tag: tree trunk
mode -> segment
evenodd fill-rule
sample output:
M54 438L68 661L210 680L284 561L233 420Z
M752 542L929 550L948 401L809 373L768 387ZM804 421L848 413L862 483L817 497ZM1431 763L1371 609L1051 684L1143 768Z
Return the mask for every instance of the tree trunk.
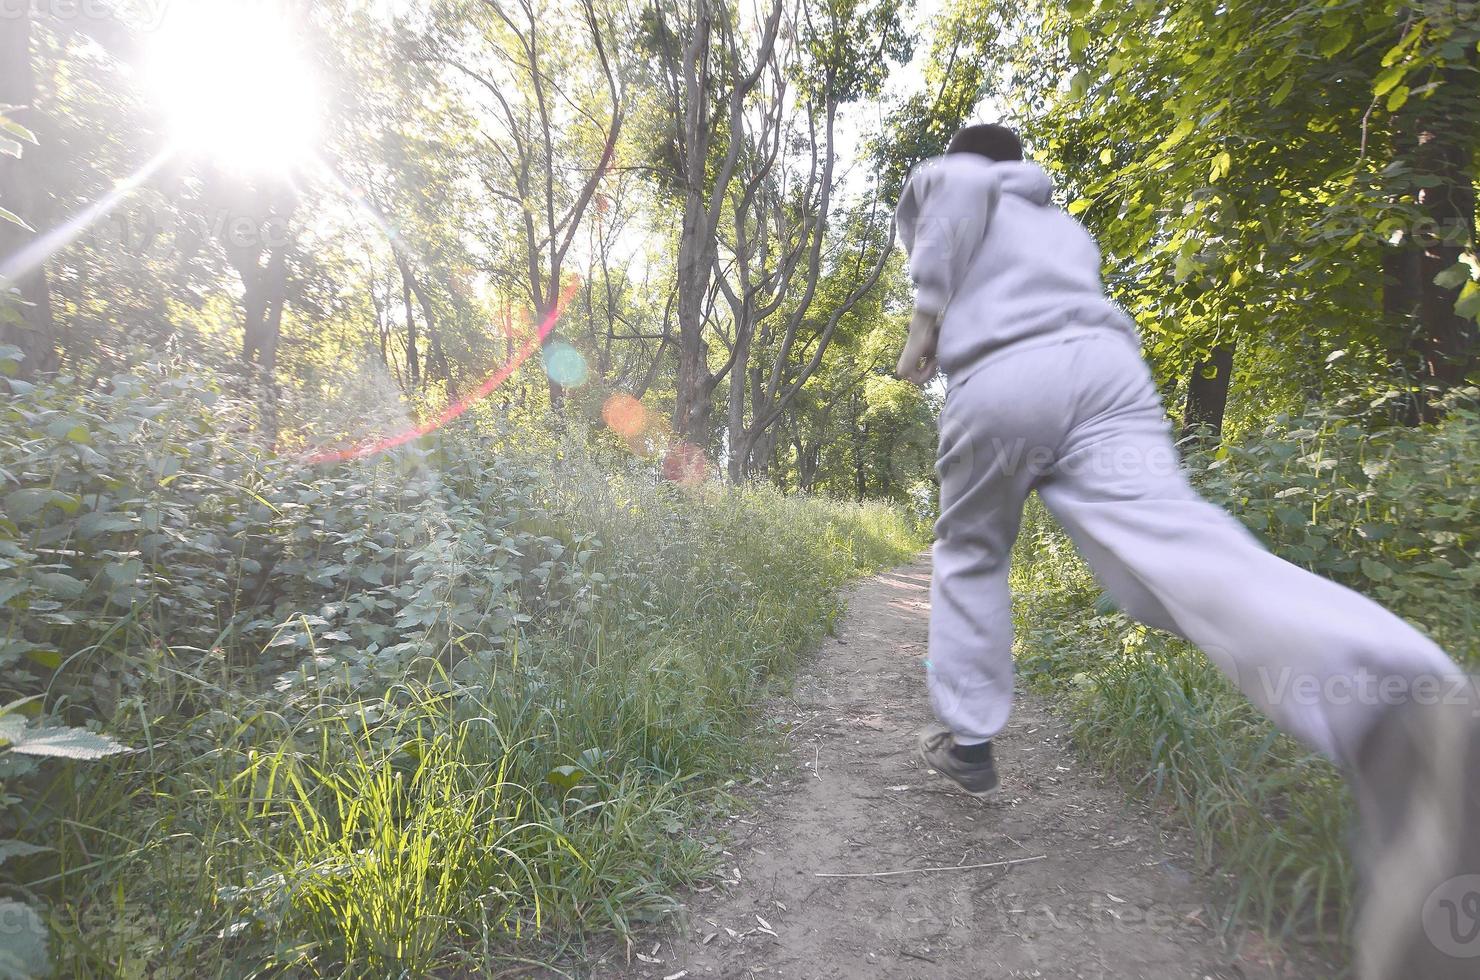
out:
M1419 303L1421 327L1418 338L1423 380L1443 391L1464 383L1465 377L1474 366L1477 349L1477 322L1456 312L1461 285L1450 287L1435 284L1434 277L1456 265L1474 240L1476 197L1473 175L1469 171L1474 155L1457 134L1446 130L1446 120L1435 119L1435 124L1420 135L1418 149L1415 155L1416 172L1440 178L1441 184L1419 190L1418 201L1436 230L1418 243L1422 248L1419 264L1418 282L1422 290ZM1458 78L1450 83L1458 87Z
M752 448L745 425L744 414L746 401L745 394L749 352L747 348L736 350L736 357L730 373L727 429L729 437L728 475L731 481L737 484L752 472Z
M1215 347L1209 357L1197 364L1188 380L1182 436L1205 435L1209 443L1216 445L1221 439L1235 352L1234 343L1225 343Z
M408 378L408 386L413 392L421 386L419 342L413 300L412 273L404 256L397 249L395 256L401 280L403 305L406 319L406 354Z
M678 366L674 429L680 438L699 446L708 444L711 425L712 403L711 373L708 366L708 345L703 335L705 325L704 300L708 289L711 264L707 237L700 220L705 210L703 196L692 190L687 196L684 226L679 246L676 316L678 331Z
M566 387L557 376L558 372L551 362L552 347L562 340L558 329L552 329L541 344L541 362L544 370L550 409L559 416L563 411L566 393ZM552 296L549 300L540 302L536 307L533 328L537 330L542 328L549 318L553 317L559 301ZM559 284L552 284L553 291Z
M1434 282L1435 277L1456 265L1475 240L1476 199L1475 136L1462 130L1459 100L1474 98L1472 77L1480 60L1471 50L1468 65L1451 65L1443 71L1439 91L1432 99L1412 100L1413 117L1399 123L1395 137L1395 154L1410 161L1415 178L1429 178L1432 185L1418 189L1416 198L1422 218L1420 226L1406 232L1399 248L1385 258L1384 308L1406 343L1401 351L1421 388L1415 393L1407 413L1410 424L1437 418L1433 397L1464 383L1480 352L1480 333L1474 320L1460 315L1455 308L1463 283L1445 287Z
M430 298L425 288L412 272L411 287L419 303L422 312L424 328L428 338L429 350L426 358L423 376L426 380L442 380L447 386L447 396L454 401L456 397L455 387L451 376L450 363L443 347Z
M0 219L0 287L18 290L20 300L19 323L0 319L0 343L16 346L25 354L20 369L25 376L55 370L59 361L48 279L44 264L19 254L38 237L34 231ZM22 4L14 11L0 17L0 103L24 107L8 113L15 122L38 131L39 113L32 107L37 93L30 52L31 20L28 4ZM50 216L42 178L43 162L29 145L19 159L0 154L0 204L36 229L44 229Z
M798 438L794 441L797 457L798 489L805 492L810 492L813 488L820 465L820 443L809 447L803 438Z
M243 338L243 358L246 363L256 365L269 379L275 369L280 337L281 319L286 299L286 245L277 245L269 250L265 266L258 267L255 262L249 267L239 268L244 287L243 303L245 318Z
M1404 242L1386 249L1383 258L1383 299L1384 317L1389 335L1394 338L1390 354L1397 361L1404 381L1418 374L1412 362L1419 320L1418 313L1422 289L1419 278L1421 274L1421 254L1406 236ZM1422 421L1425 400L1421 392L1409 391L1403 398L1399 410L1403 424L1414 426Z

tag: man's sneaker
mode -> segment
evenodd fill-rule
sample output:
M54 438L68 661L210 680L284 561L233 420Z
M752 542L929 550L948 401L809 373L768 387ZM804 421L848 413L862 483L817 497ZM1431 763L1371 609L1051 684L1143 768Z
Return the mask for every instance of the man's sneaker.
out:
M1480 728L1473 703L1431 705L1407 704L1387 709L1360 748L1351 777L1359 811L1361 835L1357 851L1363 895L1355 933L1360 980L1471 980L1480 975Z
M919 756L926 766L944 776L964 791L977 798L986 798L995 793L1000 785L992 758L990 742L987 746L985 759L980 762L965 762L953 753L954 739L951 732L942 728L930 728L921 733L918 744Z

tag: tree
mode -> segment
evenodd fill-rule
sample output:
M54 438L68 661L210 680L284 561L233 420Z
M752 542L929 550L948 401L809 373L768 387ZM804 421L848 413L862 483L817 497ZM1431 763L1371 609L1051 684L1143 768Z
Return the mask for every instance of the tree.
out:
M542 323L553 314L564 290L567 259L590 206L614 158L628 108L613 54L611 14L597 8L595 0L579 0L575 24L569 8L531 0L508 5L498 0L483 0L479 3L450 5L443 13L439 33L428 38L424 56L466 77L489 101L490 126L483 133L485 160L479 180L508 216L491 220L487 242L499 259L493 271L503 281L516 285L530 300L533 323ZM564 389L553 374L548 380L552 407L559 405ZM559 337L554 331L544 340L547 351ZM574 41L580 35L590 46Z
M654 57L653 83L663 116L663 181L677 199L680 217L677 246L676 307L678 361L673 425L681 439L701 447L710 444L714 393L733 362L718 371L711 369L706 332L713 304L712 277L717 255L718 231L727 194L746 147L743 138L747 103L772 66L783 15L782 0L772 0L751 49L742 45L738 16L721 0L690 0L673 12L655 3L644 10L644 48Z
M877 197L859 209L851 226L833 244L854 257L843 262L825 252L837 183L837 116L841 107L879 92L889 63L907 59L910 47L895 2L835 1L798 8L786 34L798 43L777 51L777 62L765 76L762 110L744 118L743 137L749 151L742 156L736 184L727 192L728 232L717 251L715 277L731 309L728 368L732 367L728 419L729 468L732 479L766 471L774 440L774 426L822 360L840 322L879 280L888 259L894 231ZM830 279L833 290L818 292L824 278Z
M1025 16L1014 72L1030 86L1027 98L1047 101L1028 127L1107 253L1112 288L1138 319L1159 369L1187 379L1187 420L1218 424L1237 356L1259 365L1277 351L1287 369L1260 379L1260 409L1377 385L1409 386L1420 403L1426 386L1454 386L1472 367L1478 287L1458 259L1474 240L1475 133L1480 132L1474 51L1480 30L1473 3L1327 5L1185 0L1174 3L1044 5Z
M29 248L37 244L37 229L46 227L50 216L42 177L44 162L35 154L22 152L20 141L35 142L31 132L37 114L33 106L37 93L31 55L32 17L28 7L0 16L0 115L6 116L4 143L0 143L0 202L9 213L7 220L0 221L0 291L15 290L19 303L0 312L0 342L22 350L21 370L30 374L53 370L57 364L55 331L47 273L43 258Z

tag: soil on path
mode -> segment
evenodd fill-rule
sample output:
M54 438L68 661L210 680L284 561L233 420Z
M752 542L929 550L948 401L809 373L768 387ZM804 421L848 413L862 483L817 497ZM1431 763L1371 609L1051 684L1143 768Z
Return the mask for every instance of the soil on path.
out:
M931 720L921 666L926 647L930 566L925 560L858 583L850 594L847 616L800 673L792 695L773 704L772 713L790 724L794 759L781 762L770 788L756 787L755 810L731 819L728 881L688 898L679 926L635 946L630 964L597 963L593 976L676 978L888 978L1094 978L1179 980L1331 975L1273 961L1265 946L1246 936L1240 956L1210 926L1208 882L1199 876L1187 841L1073 756L1066 731L1043 700L1020 691L1010 727L996 740L1003 791L986 803L953 790L914 759L915 733Z

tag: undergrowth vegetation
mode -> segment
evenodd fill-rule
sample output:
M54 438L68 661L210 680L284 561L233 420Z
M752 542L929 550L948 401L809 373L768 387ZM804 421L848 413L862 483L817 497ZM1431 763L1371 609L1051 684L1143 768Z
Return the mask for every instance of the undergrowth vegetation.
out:
M1349 927L1354 874L1346 853L1350 805L1336 768L1276 731L1195 648L1169 635L1148 631L1114 610L1056 523L1034 499L1017 546L1013 572L1020 666L1029 682L1063 695L1082 748L1115 771L1136 776L1141 789L1190 824L1205 855L1227 878L1228 920L1251 917L1269 932L1327 943L1341 938ZM1480 419L1470 390L1456 399L1443 423L1430 427L1369 430L1360 417L1334 410L1296 419L1280 418L1253 439L1188 459L1188 470L1203 493L1238 516L1279 555L1366 593L1419 626L1471 669L1480 667L1480 547Z
M2 965L37 973L47 955L60 976L412 975L549 956L595 930L621 935L671 908L670 891L709 872L718 849L696 829L767 743L753 705L831 625L846 578L914 552L921 543L895 510L714 484L675 486L605 433L536 437L476 418L392 452L325 466L257 445L253 409L217 377L152 365L98 384L11 382L0 435L0 678L0 855L8 929Z

